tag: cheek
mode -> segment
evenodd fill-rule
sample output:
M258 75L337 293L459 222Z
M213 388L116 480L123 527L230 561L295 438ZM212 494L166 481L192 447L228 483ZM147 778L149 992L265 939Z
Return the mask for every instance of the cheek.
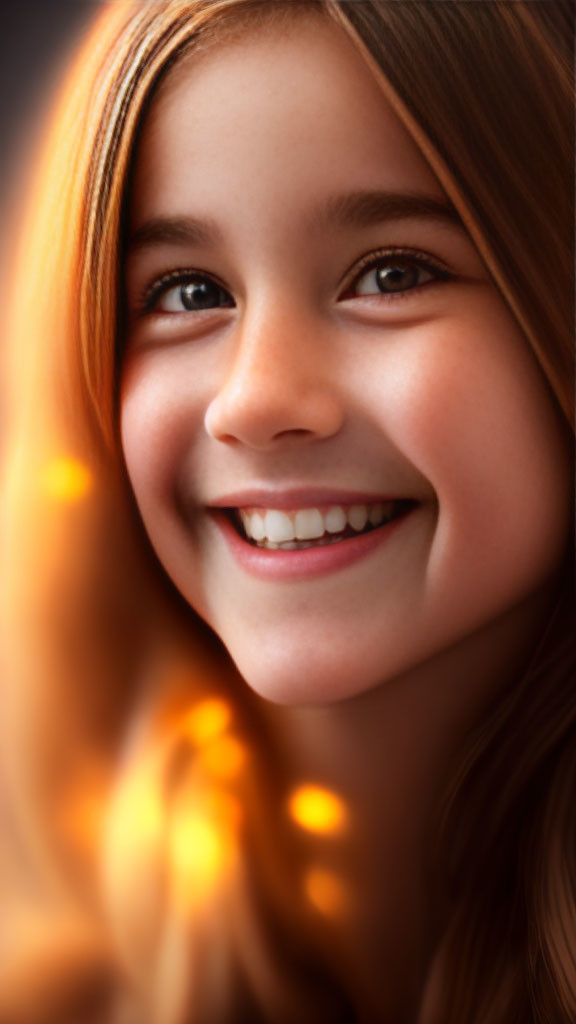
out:
M437 496L439 512L437 529L429 564L429 580L442 579L448 593L453 582L469 579L476 590L509 599L514 591L528 592L551 575L562 559L569 534L571 457L566 435L538 368L511 317L497 304L442 325L416 342L412 357L396 378L393 398L397 423L404 423L404 452L429 480Z
M186 456L191 439L202 425L202 415L187 373L183 373L174 356L151 352L131 361L126 367L122 376L120 425L123 451L129 476L141 511L145 518L156 510L173 504L179 481L186 468Z

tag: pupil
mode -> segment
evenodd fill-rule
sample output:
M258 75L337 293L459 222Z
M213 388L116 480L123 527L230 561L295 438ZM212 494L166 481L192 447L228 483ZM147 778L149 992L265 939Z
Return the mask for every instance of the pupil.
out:
M190 282L182 285L180 291L182 303L187 310L194 310L211 308L220 304L221 300L221 290L218 285L208 280L199 280Z
M394 265L378 268L376 275L378 287L382 292L401 291L417 285L417 278L418 272L416 268L411 266Z

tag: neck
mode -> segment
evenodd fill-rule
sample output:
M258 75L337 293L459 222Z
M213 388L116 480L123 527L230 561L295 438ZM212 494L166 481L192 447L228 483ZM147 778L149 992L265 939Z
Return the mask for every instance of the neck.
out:
M335 874L347 895L344 908L325 921L331 944L335 936L340 970L345 970L367 1020L425 1024L432 1019L430 966L438 948L449 910L442 896L442 867L431 861L443 797L466 748L466 737L483 718L496 697L522 675L551 608L552 596L548 590L537 595L471 636L400 678L394 679L361 696L332 705L312 708L271 707L270 716L294 785L313 782L336 792L348 807L348 828L336 837L303 836L303 857ZM428 979L423 1016L418 1014Z

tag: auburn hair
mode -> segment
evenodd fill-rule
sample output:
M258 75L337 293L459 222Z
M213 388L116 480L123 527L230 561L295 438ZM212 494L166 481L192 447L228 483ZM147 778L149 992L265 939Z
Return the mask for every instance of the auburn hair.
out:
M346 965L336 961L329 936L314 926L298 879L299 847L279 810L292 773L275 748L264 707L244 686L218 642L177 595L152 554L126 480L118 438L118 383L123 321L121 280L127 194L138 133L159 84L175 63L237 34L263 32L270 25L331 18L359 51L452 201L523 332L570 438L573 431L574 216L573 7L563 0L410 0L117 0L103 5L63 84L14 226L6 305L6 436L3 462L1 611L3 630L0 759L6 822L0 847L5 928L0 937L0 1021L15 1024L83 1021L218 1024L269 1021L337 1023L361 1018ZM445 799L437 853L452 912L442 944L442 987L433 1016L436 1024L553 1024L576 1019L576 841L573 806L576 789L576 701L572 628L574 601L568 552L555 611L522 679L503 692L473 734ZM196 862L183 864L182 843L197 851Z

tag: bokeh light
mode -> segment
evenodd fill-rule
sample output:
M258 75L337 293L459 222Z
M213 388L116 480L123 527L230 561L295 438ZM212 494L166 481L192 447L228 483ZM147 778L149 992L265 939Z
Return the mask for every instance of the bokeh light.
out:
M117 847L125 850L132 849L136 843L141 849L151 847L158 843L162 835L164 824L164 810L162 793L158 787L152 784L146 770L148 766L144 764L129 777L125 779L116 797L114 819L114 828Z
M47 462L42 469L40 482L43 493L51 500L64 503L73 503L81 500L88 495L93 486L93 477L88 467L77 459L67 456L58 456Z
M331 791L317 785L310 784L299 787L291 795L289 801L289 812L294 821L303 828L314 833L329 835L339 833L344 829L347 819L347 814L345 805L341 798Z
M203 769L210 773L214 778L225 780L234 778L244 766L247 756L247 752L245 746L232 736L224 736L217 739L202 750L200 756L200 763Z
M181 907L197 906L209 898L233 864L236 850L236 837L241 815L238 802L227 794L213 792L209 800L187 801L180 802L173 819L170 834L170 857L174 893Z
M346 889L341 879L333 872L321 867L316 867L309 870L305 877L304 886L307 897L314 907L324 915L332 918L342 916L346 908Z
M227 702L219 698L210 698L199 703L186 715L182 724L182 729L198 746L202 746L212 741L222 734L229 726L232 716L231 708Z

